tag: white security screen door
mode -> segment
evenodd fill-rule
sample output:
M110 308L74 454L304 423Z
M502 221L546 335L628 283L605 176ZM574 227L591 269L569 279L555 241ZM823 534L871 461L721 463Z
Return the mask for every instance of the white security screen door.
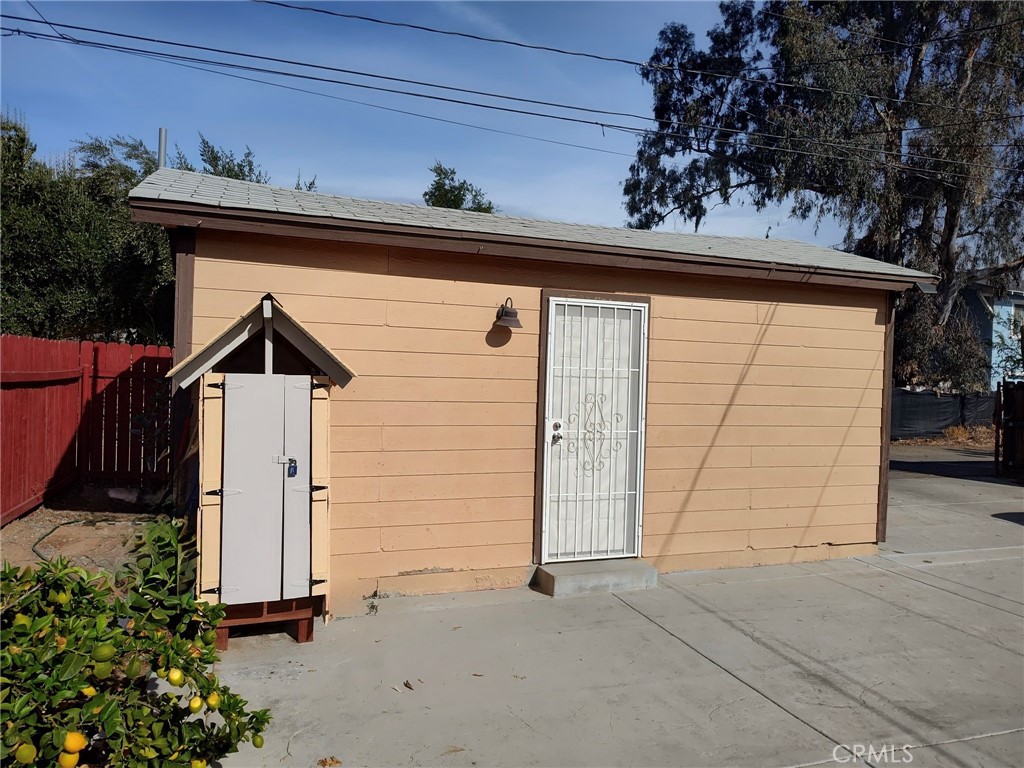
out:
M643 451L645 424L648 308L647 304L551 298L548 309L542 545L542 562L631 557L641 554Z

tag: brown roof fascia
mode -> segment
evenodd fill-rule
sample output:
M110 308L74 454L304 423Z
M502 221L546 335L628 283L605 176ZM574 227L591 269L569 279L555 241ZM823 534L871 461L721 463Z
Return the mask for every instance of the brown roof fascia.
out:
M133 221L158 224L168 228L189 227L283 236L424 248L471 255L496 256L619 268L628 268L713 276L766 279L880 290L901 291L913 286L915 281L903 277L729 259L584 243L455 231L413 226L238 209L225 209L179 202L136 199L130 201Z

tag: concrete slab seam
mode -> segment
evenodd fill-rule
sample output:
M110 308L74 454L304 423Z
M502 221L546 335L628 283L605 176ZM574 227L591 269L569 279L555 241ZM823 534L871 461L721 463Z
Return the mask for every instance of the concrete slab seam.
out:
M843 749L850 757L856 759L856 756L836 739L790 710L758 688L704 653L675 633L633 605L617 594L613 594L614 597L636 613L694 652L741 684L760 696L796 720L812 730L830 742L836 747Z
M895 555L902 556L925 557L947 555L961 555L986 551L993 551L1012 550L1021 553L1024 548L1020 545L1008 545L1000 547L986 547L978 549L963 549L905 553L892 553ZM965 562L983 562L989 559L974 561L962 561ZM990 558L993 559L1015 559L1013 558ZM988 502L978 502L981 503L990 503Z
M992 605L927 582L896 570L886 568L859 558L855 558L860 562L887 573L899 576L906 579L932 588L974 603L1006 613L1017 618L1024 618L1022 615L1009 610ZM971 589L975 588L967 587Z
M1024 606L1024 602L968 585L932 572L930 568L920 567L898 562L888 557L880 555L879 558L887 561L898 567L911 569L927 575L932 578L939 579L956 585L962 588L978 592L992 597L1019 605ZM1002 562L1001 558L996 560L976 561L970 562ZM957 565L955 564L935 564L938 565ZM1016 560L1017 558L1005 558Z
M851 759L841 763L838 758L833 757L823 760L784 766L780 768L814 768L817 766L836 764L840 764L845 766L871 765L855 757Z
M1024 657L1024 653L995 641L972 633L960 627L948 624L933 616L900 606L904 610L958 632L966 636L989 644L1020 657ZM898 605L881 596L858 588L826 574L817 574L822 578L845 588L859 593L890 605ZM901 574L876 566L872 566L877 570L883 573L900 576ZM1009 613L1016 618L1020 618L1015 614ZM940 588L935 588L939 591L946 592ZM912 582L917 580L907 577ZM983 603L978 603L990 607Z
M920 749L946 745L956 743L966 742L1024 732L1024 727L992 732L971 736L917 745L911 745L908 749Z

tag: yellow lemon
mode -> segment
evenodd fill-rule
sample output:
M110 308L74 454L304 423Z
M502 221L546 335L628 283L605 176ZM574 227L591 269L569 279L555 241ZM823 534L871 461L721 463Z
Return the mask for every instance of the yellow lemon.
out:
M96 695L97 691L92 685L87 685L80 689L80 693L88 698L90 698Z
M167 679L170 684L176 687L181 686L184 681L184 673L179 668L171 668L167 674Z
M196 758L191 760L190 764L190 768L206 768L207 764L205 760L200 758Z
M221 702L221 698L219 694L215 691L208 695L206 701L207 705L211 710L215 710L219 709Z
M188 706L189 711L194 714L199 712L202 709L203 703L202 697L196 696L190 699Z
M74 753L78 753L88 745L88 741L82 732L72 731L67 734L62 746L63 752Z
M259 749L264 746L264 738L261 734L257 734L252 737L252 742L255 748Z
M163 679L167 678L168 674L167 670L163 668L158 668L155 673L157 677Z
M73 768L78 764L79 756L77 753L70 753L66 751L62 751L58 757L57 762L60 768Z

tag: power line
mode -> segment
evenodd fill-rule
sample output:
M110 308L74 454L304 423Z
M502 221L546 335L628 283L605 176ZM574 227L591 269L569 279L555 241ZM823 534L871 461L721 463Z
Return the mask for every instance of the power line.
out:
M75 40L60 33L56 27L155 44L239 57L357 76L472 95L543 106L617 117L626 117L654 121L653 117L596 108L571 105L503 94L368 72L253 53L155 38L75 25L53 23L10 14L0 14L0 18L33 23L44 23L62 38Z
M900 132L923 131L930 131L948 127L952 127L971 126L979 124L1004 121L1005 120L1015 120L1024 119L1024 113L1020 113L988 118L981 118L974 120L949 122L930 125L914 126L899 129ZM876 130L857 132L857 136L888 134L894 132L890 129L880 129ZM1004 146L1016 146L1016 144L1001 145ZM1002 146L997 144L987 145L988 146Z
M252 0L255 2L300 11L311 12L336 17L426 32L436 34L516 47L613 63L625 64L631 66L646 66L646 63L618 57L533 44L498 38L483 36L470 33L442 29L416 24L386 20L357 14L345 13L318 7L295 5L275 0Z
M125 52L144 58L185 68L301 93L419 118L509 136L562 146L601 153L633 158L633 154L514 132L415 112L347 98L335 95L261 79L231 73L168 59L145 53L135 53Z
M531 140L608 154L634 158L632 154L512 132L438 117L347 98L312 90L245 76L171 60L145 53L135 53L125 52L130 55L172 65L207 73L274 87L296 92L368 107L409 116ZM773 167L765 163L745 159L742 165L759 167L771 171ZM903 194L903 198L927 202L929 199L919 195Z
M634 158L633 154L513 132L424 114L346 98L335 95L261 79L244 76L209 68L178 62L149 54L137 53L132 55L185 68L245 81L284 89L291 91L373 108L395 113L504 135L601 153ZM755 166L771 171L773 167L765 163L744 159L743 166ZM928 202L930 199L918 195L904 194L904 198Z
M73 39L24 30L14 29L13 33L36 39L67 43L100 49L132 54L141 54L170 61L180 60L226 68L336 84L471 106L477 108L593 126L629 133L635 136L648 135L661 135L671 137L689 139L689 135L656 132L652 130L633 126L604 123L565 116L521 110L495 104L488 104L429 94L406 91L380 86L255 67L234 62L220 61L94 41ZM750 148L817 158L820 154L792 148L746 142L742 145ZM948 184L940 176L938 171L901 166L895 169L903 173ZM876 152L867 147L857 147L831 142L819 141L820 144L833 146L847 152ZM761 135L756 133L716 126L705 128L742 134ZM892 166L884 166L860 155L861 160L878 167L893 170ZM945 171L943 175L961 178L971 178L968 174Z
M656 119L647 116L513 96L379 74L233 50L200 45L79 26L45 22L51 27L68 28L118 38L239 57L347 74L510 101L573 111L651 121ZM633 131L647 130L603 122L497 106L421 93L370 86L366 84L329 78L324 78L227 62L212 62L194 57L175 57L181 60L196 63L214 63L221 66L268 74L307 79L351 87L362 88L397 94L532 116L538 116L605 128ZM959 161L938 157L842 144L805 136L790 136L732 128L691 123L684 126L695 129L753 135L764 139L795 140L851 151L878 153L895 157L953 164L959 164ZM90 46L137 53L141 50L97 41L80 41L57 32L62 40ZM2 18L33 23L40 23L34 19L7 14L0 14ZM990 170L1012 170L1003 166L980 166ZM22 31L25 35L46 39L37 33ZM176 55L162 52L151 52L155 55L171 57Z
M30 0L25 0L29 6L43 22L58 35L62 37L70 37L63 34L52 24L45 17Z
M309 6L301 6L275 0L251 0L255 2L298 11L309 12L418 30L438 34L473 39L479 41L590 59L651 69L661 69L695 75L740 80L751 83L840 95L918 106L930 107L952 111L960 111L959 107L927 102L920 102L885 96L865 94L784 81L744 77L740 74L743 70L726 73L675 66L657 65L618 57L533 44L499 38L495 38L401 22L396 22Z

